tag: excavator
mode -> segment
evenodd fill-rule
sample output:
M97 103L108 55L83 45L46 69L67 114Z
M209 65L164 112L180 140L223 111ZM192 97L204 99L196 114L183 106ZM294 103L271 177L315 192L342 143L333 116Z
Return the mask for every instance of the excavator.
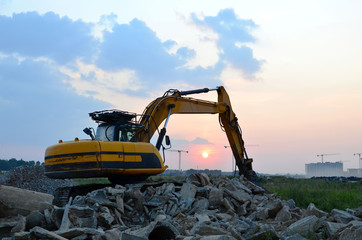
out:
M81 139L76 138L72 141L65 141L59 140L59 143L48 147L45 153L45 174L50 178L81 178L108 177L111 183L117 184L132 183L144 181L150 176L160 174L168 168L164 163L160 153L160 149L165 150L164 142L169 146L170 140L166 133L167 124L172 114L219 114L219 122L222 129L226 134L240 174L249 177L255 175L252 166L252 159L247 156L240 126L235 114L232 109L229 97L224 87L220 86L212 89L207 88L185 91L180 91L176 89L171 89L165 92L163 96L156 99L149 104L141 115L124 111L114 110L106 110L89 113L90 117L99 124L95 132L93 128L87 128L83 130L91 139ZM185 96L194 94L205 93L210 91L217 91L218 98L217 102L208 101ZM159 134L155 145L149 143L156 130ZM164 127L159 131L159 126L164 122Z

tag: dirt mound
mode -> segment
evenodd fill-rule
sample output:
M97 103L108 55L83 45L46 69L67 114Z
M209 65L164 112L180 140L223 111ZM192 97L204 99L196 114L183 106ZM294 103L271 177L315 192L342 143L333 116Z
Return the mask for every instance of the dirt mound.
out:
M44 166L22 166L13 169L5 173L4 175L0 176L0 185L5 185L44 193L54 194L54 192L57 188L61 187L74 186L75 184L73 181L69 180L51 179L45 176L44 171Z

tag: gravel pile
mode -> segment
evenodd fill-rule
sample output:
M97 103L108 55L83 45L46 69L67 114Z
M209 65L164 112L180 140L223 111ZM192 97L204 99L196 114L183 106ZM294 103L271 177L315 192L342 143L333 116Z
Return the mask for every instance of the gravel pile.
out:
M72 186L77 185L73 181L69 180L51 179L45 176L44 171L44 166L20 166L22 167L15 168L10 171L6 172L4 175L0 176L0 185L4 185L11 186L15 187L44 193L53 194L57 188L62 187Z

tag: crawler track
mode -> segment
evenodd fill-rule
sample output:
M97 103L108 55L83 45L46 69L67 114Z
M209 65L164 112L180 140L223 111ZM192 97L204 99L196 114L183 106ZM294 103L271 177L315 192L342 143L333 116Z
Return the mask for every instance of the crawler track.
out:
M59 207L63 207L68 201L70 197L80 196L84 196L85 195L89 192L106 187L112 186L112 184L91 184L87 185L82 185L70 187L63 187L56 189L55 193L54 194L53 205L55 205Z

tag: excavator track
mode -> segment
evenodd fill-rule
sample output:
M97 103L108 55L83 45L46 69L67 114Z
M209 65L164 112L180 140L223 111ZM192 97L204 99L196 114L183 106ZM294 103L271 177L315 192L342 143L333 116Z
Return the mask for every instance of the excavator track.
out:
M95 190L107 187L112 186L112 184L90 184L88 185L82 185L70 187L63 187L56 189L55 193L54 194L53 205L60 207L62 207L66 205L70 197L74 198L76 196L83 196L90 192L94 191Z

